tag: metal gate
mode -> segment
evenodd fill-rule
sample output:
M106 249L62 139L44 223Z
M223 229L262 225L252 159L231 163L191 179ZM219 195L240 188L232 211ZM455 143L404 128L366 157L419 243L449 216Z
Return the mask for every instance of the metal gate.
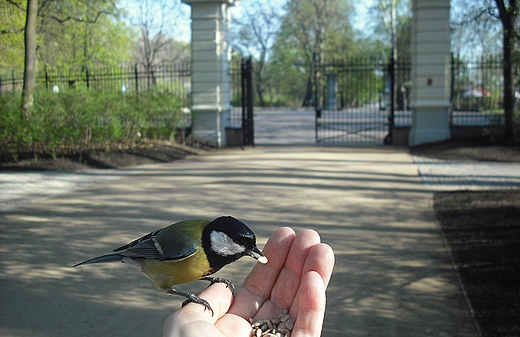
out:
M336 60L315 66L316 116L316 142L323 142L391 144L392 140L392 126L395 120L395 110L400 103L402 109L406 111L408 106L407 102L409 82L404 78L410 74L403 65L398 67L392 62L386 62L381 59L367 58L354 58L356 59ZM393 89L399 81L400 98L395 95ZM398 73L400 79L396 82Z
M242 145L254 145L254 129L253 106L253 67L252 58L250 57L246 59L242 58L239 60L232 60L232 65L230 70L231 80L231 92L232 104L234 107L231 112L231 119L230 123L232 128L241 129L242 131Z

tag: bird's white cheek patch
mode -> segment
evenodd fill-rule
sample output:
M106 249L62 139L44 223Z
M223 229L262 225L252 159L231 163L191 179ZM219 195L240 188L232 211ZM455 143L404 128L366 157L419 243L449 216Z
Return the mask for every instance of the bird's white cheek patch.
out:
M222 256L229 256L234 255L245 252L245 247L236 243L233 239L224 233L219 231L212 231L210 234L211 249L216 253Z

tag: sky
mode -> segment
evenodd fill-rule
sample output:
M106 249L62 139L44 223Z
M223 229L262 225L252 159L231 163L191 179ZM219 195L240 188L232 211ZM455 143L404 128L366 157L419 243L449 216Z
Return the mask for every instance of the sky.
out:
M181 3L179 7L180 13L175 19L176 25L171 30L163 32L166 35L178 41L189 42L191 39L191 22L190 18L191 12L190 6L183 3ZM127 16L124 20L131 26L136 26L135 23L139 15L139 1L133 0L126 1L122 1L117 4L122 9L127 12Z
M171 37L178 41L189 42L191 39L191 19L190 21L191 11L190 6L182 3L180 7L182 14L180 18L176 20L177 26L175 29L175 33ZM373 0L354 0L356 11L356 15L353 22L355 30L363 31L366 25L366 18L367 8L372 5ZM135 0L121 2L120 5L128 12L130 17L137 15L138 11L138 7ZM241 18L243 8L247 5L250 0L240 0L237 5L231 8L231 14L232 18ZM281 11L283 11L283 7L288 0L258 0L261 2L268 3L272 6L276 6Z

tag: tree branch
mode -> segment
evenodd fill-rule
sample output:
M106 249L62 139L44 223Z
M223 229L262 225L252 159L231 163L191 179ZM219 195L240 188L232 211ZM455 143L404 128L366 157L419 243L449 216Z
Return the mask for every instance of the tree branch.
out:
M62 24L70 20L72 20L78 22L82 22L91 24L96 23L99 18L101 14L105 14L109 15L113 13L104 10L100 10L97 14L95 18L91 20L90 19L76 18L78 17L69 16L63 19L59 18L54 15L51 15L47 16L43 15L42 17L47 18L51 18L58 22Z
M10 0L4 0L7 2L21 10L25 12L26 10L22 5L14 1Z
M13 28L7 29L0 31L0 35L9 34L16 34L21 33L25 31L25 27L21 28ZM8 3L25 12L26 10L25 8L21 6L22 5L12 0L4 0Z
M471 18L470 19L458 22L451 22L449 23L455 26L463 26L474 22L480 19L486 13L493 17L498 18L494 13L492 7L488 7L484 9L483 9L477 14Z
M25 28L20 28L18 29L8 29L0 31L0 35L9 34L16 34L21 33L25 31Z

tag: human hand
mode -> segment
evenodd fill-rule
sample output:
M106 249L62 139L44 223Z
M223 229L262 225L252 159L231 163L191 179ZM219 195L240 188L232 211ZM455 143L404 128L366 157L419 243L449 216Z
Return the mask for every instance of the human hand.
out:
M290 228L285 227L277 230L266 243L263 252L269 260L266 265L256 264L234 297L222 282L214 284L198 294L210 303L215 315L206 310L201 310L200 305L190 303L170 316L165 323L162 337L220 336L250 336L251 331L250 317L255 321L277 317L286 308L294 325L291 336L320 336L325 310L325 291L331 276L334 263L334 255L330 246L321 243L318 233L312 230L304 230L297 234Z

